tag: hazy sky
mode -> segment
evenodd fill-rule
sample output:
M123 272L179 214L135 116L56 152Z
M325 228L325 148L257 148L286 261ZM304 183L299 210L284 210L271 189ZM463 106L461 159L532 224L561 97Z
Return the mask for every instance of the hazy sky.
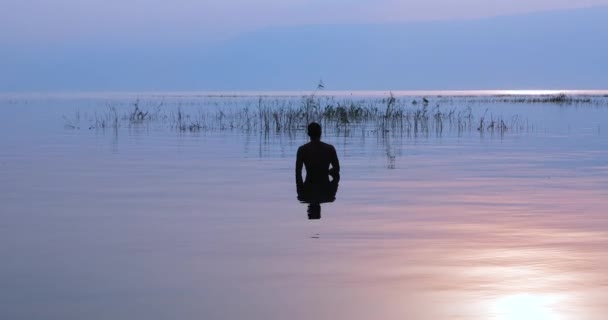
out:
M322 78L334 89L502 89L604 88L608 80L608 65L604 62L605 42L597 41L597 34L605 34L608 29L608 0L360 0L65 0L0 0L0 92L26 91L171 90L278 90L305 89ZM593 9L569 10L601 6Z
M558 9L586 7L595 5L608 4L608 0L424 0L253 0L176 0L170 1L148 0L3 0L0 12L0 40L22 43L68 42L84 38L161 38L167 41L182 41L196 37L200 40L218 40L243 32L251 31L265 27L304 24L376 23L421 20L461 19Z

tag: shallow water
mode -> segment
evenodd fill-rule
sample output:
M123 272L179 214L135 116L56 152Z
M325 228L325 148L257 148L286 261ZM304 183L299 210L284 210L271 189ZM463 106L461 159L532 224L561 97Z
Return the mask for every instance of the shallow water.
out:
M296 148L307 140L303 130L293 135L248 133L240 131L179 132L155 125L102 130L66 129L61 115L92 112L107 103L96 99L3 100L0 127L0 317L4 319L509 319L604 319L608 311L608 275L605 271L608 263L608 169L608 106L506 105L476 105L504 115L521 114L532 124L524 130L497 135L476 132L410 137L397 134L382 135L369 131L346 137L330 130L323 140L335 145L342 164L342 176L336 202L322 205L322 220L308 221L305 205L297 202L293 174Z

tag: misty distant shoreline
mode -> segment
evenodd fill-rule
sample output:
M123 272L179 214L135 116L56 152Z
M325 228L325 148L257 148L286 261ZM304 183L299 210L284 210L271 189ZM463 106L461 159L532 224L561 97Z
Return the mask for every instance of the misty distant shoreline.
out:
M147 91L105 92L32 92L0 93L0 99L42 99L47 98L51 99L90 98L124 98L128 99L147 98L220 98L224 97L249 98L265 97L270 98L315 96L324 97L387 97L391 94L395 97L496 97L523 96L551 96L555 95L580 96L602 98L608 97L608 89L604 90L316 90L262 91Z

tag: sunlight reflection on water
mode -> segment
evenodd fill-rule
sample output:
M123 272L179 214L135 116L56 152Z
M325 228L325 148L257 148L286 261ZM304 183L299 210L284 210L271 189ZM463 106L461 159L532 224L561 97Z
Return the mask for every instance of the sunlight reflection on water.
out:
M498 315L497 320L504 320L558 320L563 319L554 309L559 300L554 297L548 296L529 294L516 294L499 299L494 306Z

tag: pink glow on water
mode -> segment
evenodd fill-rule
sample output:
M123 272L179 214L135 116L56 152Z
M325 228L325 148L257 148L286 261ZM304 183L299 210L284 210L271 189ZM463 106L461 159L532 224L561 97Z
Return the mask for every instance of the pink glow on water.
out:
M457 136L381 136L367 130L363 136L326 135L325 139L336 146L343 170L336 202L324 206L321 221L307 221L306 207L297 201L293 177L295 149L307 139L304 133L263 135L233 131L185 133L133 126L110 130L64 130L61 115L73 113L62 103L47 106L46 102L38 106L25 103L5 106L15 116L0 119L0 209L0 257L1 301L11 302L0 313L8 318L44 318L83 319L93 314L116 318L153 318L161 314L180 319L385 319L602 320L608 312L608 249L608 148L604 131L595 130L596 122L606 118L606 107L554 106L519 107L534 121L551 119L550 125L529 133L509 133L499 137L475 132ZM99 110L78 100L83 115ZM132 100L122 105L131 110Z

